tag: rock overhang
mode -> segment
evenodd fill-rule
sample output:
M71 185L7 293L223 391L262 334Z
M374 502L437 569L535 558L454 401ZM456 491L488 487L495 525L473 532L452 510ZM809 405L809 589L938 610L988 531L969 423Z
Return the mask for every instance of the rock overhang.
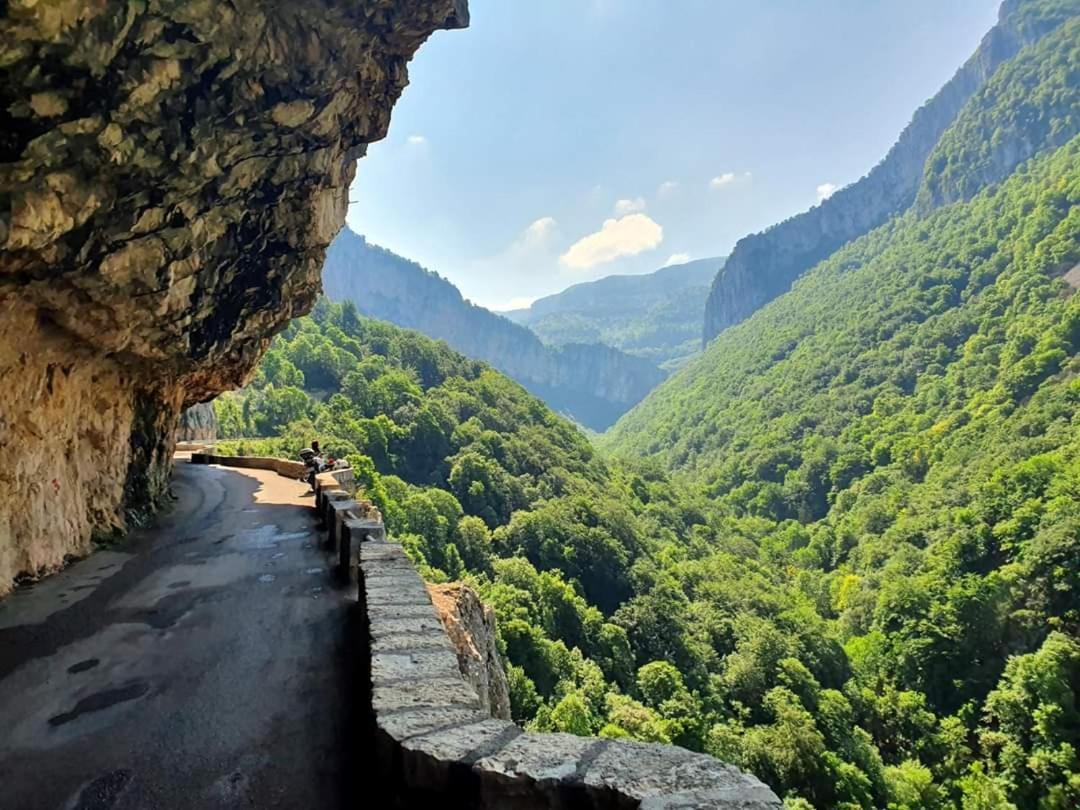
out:
M0 477L0 596L19 572L39 574L89 550L94 533L112 531L167 490L174 428L181 408L243 384L275 333L311 308L319 293L323 252L344 221L349 184L368 143L386 136L392 106L407 84L407 62L432 32L468 24L465 0L311 0L307 2L192 0L14 0L0 6L0 353L0 445L9 459Z
M55 326L98 351L184 379L193 399L242 382L274 331L309 309L318 293L322 253L343 222L356 159L387 131L391 108L407 82L406 62L435 29L462 27L469 19L463 0L275 3L249 1L108 2L11 3L0 23L1 92L9 120L0 139L0 182L7 204L0 213L4 257L0 267L0 296L15 296Z

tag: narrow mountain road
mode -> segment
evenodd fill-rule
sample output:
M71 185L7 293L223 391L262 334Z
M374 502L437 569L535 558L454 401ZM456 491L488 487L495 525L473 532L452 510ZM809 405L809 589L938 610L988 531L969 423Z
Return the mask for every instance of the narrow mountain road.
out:
M356 802L350 785L357 777L349 683L356 673L348 638L357 634L355 602L333 582L330 559L318 549L306 486L263 471L196 466L179 459L174 476L175 506L150 530L137 533L122 551L102 551L0 603L0 807L14 809L131 810L165 808L328 808Z

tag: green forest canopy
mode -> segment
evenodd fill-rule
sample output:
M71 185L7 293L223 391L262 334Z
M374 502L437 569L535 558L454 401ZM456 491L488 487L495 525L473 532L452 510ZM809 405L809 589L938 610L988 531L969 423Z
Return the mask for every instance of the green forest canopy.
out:
M724 336L646 406L645 415L666 427L636 435L623 423L611 441L623 459L599 456L578 432L514 383L416 334L357 317L352 308L322 303L275 342L252 386L217 403L223 432L276 438L238 442L231 449L292 454L317 434L332 453L349 456L390 527L429 579L466 578L497 611L515 718L535 728L673 742L743 765L767 781L795 807L1072 807L1078 798L1080 477L1076 427L1079 304L1059 275L1079 262L1080 141L1075 141L989 192L921 219L906 216L842 250L782 298ZM713 409L699 430L682 423L695 399ZM661 460L682 469L672 477L662 471Z
M332 454L348 457L397 538L430 581L465 578L495 608L515 719L537 729L677 743L740 764L764 779L794 808L1069 808L1080 806L1080 367L1080 301L1062 277L1080 264L1080 138L1075 138L1076 21L1014 59L975 99L927 163L927 195L962 200L936 210L921 206L846 246L799 280L791 291L722 335L618 424L596 451L578 431L505 377L413 332L358 317L354 308L323 303L277 338L250 387L216 402L221 428L233 451L293 455L316 436ZM996 154L974 145L1019 141L1031 134L1056 147L978 195ZM1023 4L1036 24L1043 11L1076 6L1058 0Z

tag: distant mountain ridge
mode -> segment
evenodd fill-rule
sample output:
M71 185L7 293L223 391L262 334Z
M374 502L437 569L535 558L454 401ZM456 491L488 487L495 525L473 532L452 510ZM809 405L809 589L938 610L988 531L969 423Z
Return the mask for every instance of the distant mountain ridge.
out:
M558 345L574 342L600 342L668 368L676 367L697 351L705 301L711 281L724 262L722 257L702 259L662 268L649 274L608 276L598 280L576 284L559 293L539 299L528 308L503 313L509 318L528 327L547 343Z
M919 109L885 158L864 177L808 211L738 241L722 272L715 277L706 305L703 338L706 343L787 290L798 277L846 243L872 230L913 205L917 198L923 211L935 205L967 198L978 189L1003 179L1020 163L1034 154L1034 144L1025 141L1026 126L1003 131L1004 137L982 147L986 152L977 181L962 189L941 170L949 166L947 157L934 152L955 122L969 100L984 88L999 66L1064 23L1072 15L1067 3L1056 9L1049 4L1006 0L1000 10L998 23L986 35L976 51L936 95ZM1068 141L1068 132L1061 132L1056 144ZM969 156L960 156L956 162L970 166ZM927 163L932 154L939 160Z
M334 301L351 300L362 313L444 340L458 352L493 365L545 400L550 407L569 416L590 429L603 431L665 378L665 373L648 361L600 344L572 343L557 347L547 346L528 329L464 299L454 284L420 265L373 244L346 227L328 248L323 274L324 293Z

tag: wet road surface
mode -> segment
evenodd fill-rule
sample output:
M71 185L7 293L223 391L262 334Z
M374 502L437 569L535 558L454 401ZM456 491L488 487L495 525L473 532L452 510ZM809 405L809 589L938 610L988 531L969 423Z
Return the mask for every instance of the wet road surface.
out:
M163 808L330 808L355 803L352 787L360 758L348 731L357 726L348 686L357 671L347 639L358 632L353 596L334 583L330 558L318 549L307 487L265 471L205 467L178 460L173 481L176 506L118 551L102 551L0 602L0 809L137 810Z

